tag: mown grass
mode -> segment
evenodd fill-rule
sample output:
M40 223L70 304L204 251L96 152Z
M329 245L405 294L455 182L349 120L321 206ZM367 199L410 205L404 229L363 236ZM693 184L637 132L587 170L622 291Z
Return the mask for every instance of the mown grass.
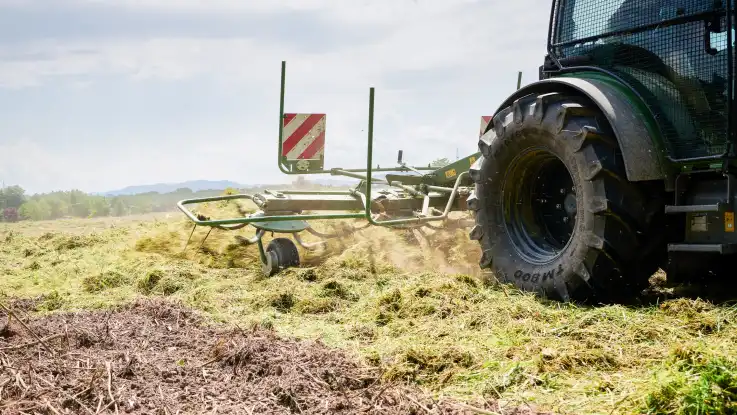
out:
M408 233L373 228L352 237L332 242L326 251L302 252L303 266L269 278L261 276L257 247L238 244L233 235L251 236L253 231L214 231L200 248L206 230L197 230L187 251L182 250L192 227L179 218L98 226L85 232L58 231L28 232L29 226L0 226L0 291L5 297L39 297L38 312L101 308L143 296L166 296L207 312L215 319L272 328L288 336L315 338L353 352L367 363L383 367L385 379L410 381L438 394L473 399L483 396L514 405L528 404L559 413L727 414L737 412L737 347L736 308L683 298L643 307L608 306L596 308L546 302L507 287L485 284L476 272L478 249L462 230L435 233L423 249ZM208 207L213 211L232 208L223 204ZM331 225L320 223L321 231ZM90 224L80 220L80 228Z

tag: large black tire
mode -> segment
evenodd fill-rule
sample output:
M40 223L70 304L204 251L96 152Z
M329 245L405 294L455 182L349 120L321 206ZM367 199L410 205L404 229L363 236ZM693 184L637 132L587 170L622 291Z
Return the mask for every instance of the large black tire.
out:
M475 213L476 223L469 235L480 242L482 250L480 267L492 270L498 280L560 301L607 302L630 298L646 288L652 275L666 260L666 242L657 228L663 225L663 185L651 183L638 184L627 181L621 152L606 119L596 106L580 97L549 93L523 97L494 117L492 129L479 140L479 148L482 153L469 172L475 184L475 191L469 198L468 206Z

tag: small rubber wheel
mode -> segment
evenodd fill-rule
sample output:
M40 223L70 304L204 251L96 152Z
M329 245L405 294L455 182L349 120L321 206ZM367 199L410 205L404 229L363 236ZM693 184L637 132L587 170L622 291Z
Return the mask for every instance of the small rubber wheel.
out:
M281 270L292 267L300 266L299 253L295 244L290 239L284 238L274 238L268 245L266 249L266 263L262 265L262 269L265 275L271 276L277 273Z

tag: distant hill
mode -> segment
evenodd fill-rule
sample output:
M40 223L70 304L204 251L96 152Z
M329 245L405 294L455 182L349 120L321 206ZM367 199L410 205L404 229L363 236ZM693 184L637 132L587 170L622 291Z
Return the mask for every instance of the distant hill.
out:
M219 181L195 180L178 183L162 183L145 185L129 186L119 190L97 193L101 195L110 196L132 195L151 192L166 193L173 192L181 188L188 188L195 192L205 190L223 190L230 187L235 188L242 188L246 186L235 182L225 180Z
M144 185L129 186L122 189L112 191L92 193L94 195L107 196L111 197L116 196L127 196L145 193L154 192L162 194L173 192L181 188L188 188L195 192L209 190L223 190L229 188L241 189L250 188L268 188L271 186L276 186L282 188L289 185L284 183L278 184L244 184L226 180L217 181L205 180L194 180L177 183L163 183ZM333 177L325 175L316 176L304 175L303 177L310 183L326 186L340 187L342 188L355 186L359 180L347 179L343 177ZM383 178L383 174L377 174L375 178Z
M347 179L343 178L320 178L316 177L312 178L306 175L305 177L308 182L316 184L325 186L344 187L348 187L355 186L358 182L358 180Z

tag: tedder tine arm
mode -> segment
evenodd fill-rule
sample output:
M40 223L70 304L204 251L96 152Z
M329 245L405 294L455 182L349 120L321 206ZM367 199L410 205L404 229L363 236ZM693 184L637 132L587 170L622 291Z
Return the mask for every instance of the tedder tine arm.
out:
M205 242L214 228L215 227L210 227L206 235L203 239L200 245L200 248L203 247Z
M292 234L292 235L297 244L306 249L311 251L317 249L317 247L322 245L323 246L327 244L327 241L324 240L311 243L304 242L299 236L297 233Z
M218 227L228 229L222 225L230 225L231 229L238 229L235 225L256 223L263 222L272 222L302 220L343 219L365 218L363 213L344 213L328 214L294 215L254 216L212 220L202 219L193 214L185 205L244 198L253 199L250 195L241 194L239 195L231 195L194 199L183 200L177 203L177 207L196 225L205 226ZM338 194L353 195L348 190L341 192L321 192L327 194ZM298 193L309 193L307 191ZM283 191L285 194L290 192Z
M192 238L193 234L197 227L197 225L195 224L192 229L192 230L184 247L182 251L183 254L186 250Z
M451 210L461 182L468 174L467 171L460 173L457 177L453 187L450 191L449 197L443 213L437 216L424 216L413 218L404 218L379 221L373 218L371 210L371 199L372 177L373 170L372 166L373 150L373 134L374 106L375 88L370 87L369 104L368 137L367 148L367 163L366 170L367 174L366 187L366 193L364 194L356 190L350 191L355 195L361 198L365 211L365 217L368 222L373 225L384 226L390 226L404 224L422 224L427 222L443 220L447 218ZM423 195L421 192L417 192Z
M265 233L265 231L260 229L259 229L253 237L249 238L242 237L240 236L236 236L236 238L241 244L246 246L258 243L258 242Z

